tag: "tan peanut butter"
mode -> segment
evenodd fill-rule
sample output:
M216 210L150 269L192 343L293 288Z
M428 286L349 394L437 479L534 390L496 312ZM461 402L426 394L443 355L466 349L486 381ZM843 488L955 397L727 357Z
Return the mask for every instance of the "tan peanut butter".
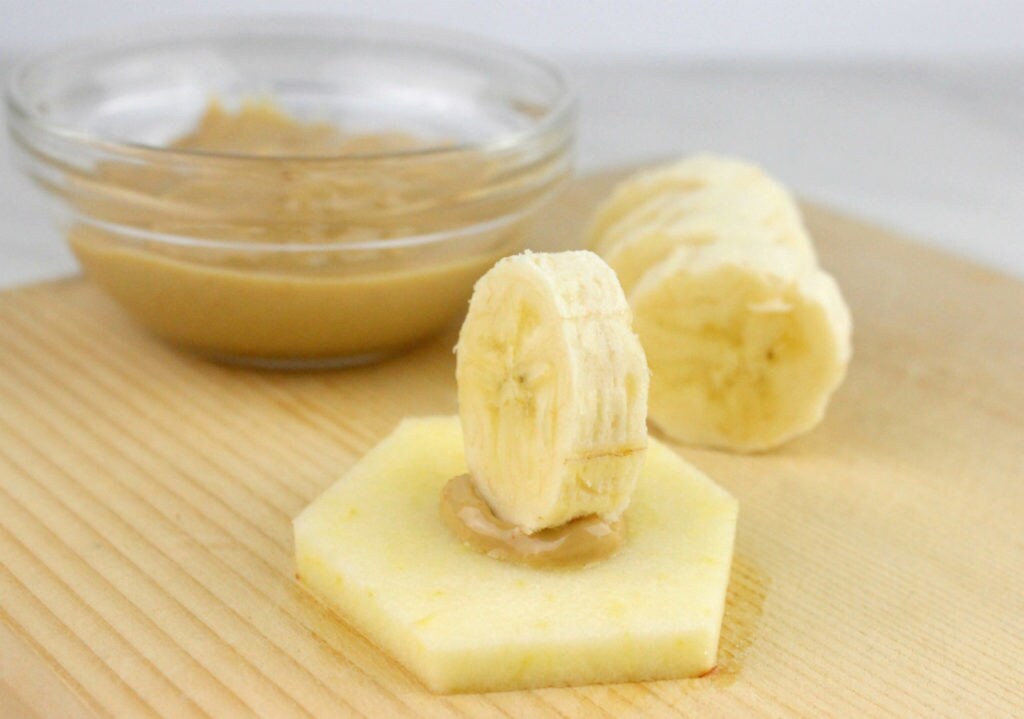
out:
M519 248L523 223L513 215L531 199L504 193L492 200L480 188L495 168L471 153L429 154L412 162L381 160L373 156L427 147L425 141L400 133L348 134L327 123L299 123L268 102L249 102L233 113L213 101L195 128L170 145L189 154L148 157L146 163L104 162L89 174L70 173L67 192L81 219L69 228L69 243L87 274L152 331L176 343L212 356L272 361L328 359L391 353L439 330L466 305L474 281L501 256ZM345 247L356 243L454 231L505 216L513 220L477 228L453 240L382 248ZM203 239L199 243L161 240L166 236Z
M609 522L595 515L581 517L559 526L527 534L515 525L498 518L478 492L469 473L453 477L443 488L441 500L441 513L443 520L455 535L478 551L493 558L538 567L558 567L591 563L613 555L625 538L625 521Z

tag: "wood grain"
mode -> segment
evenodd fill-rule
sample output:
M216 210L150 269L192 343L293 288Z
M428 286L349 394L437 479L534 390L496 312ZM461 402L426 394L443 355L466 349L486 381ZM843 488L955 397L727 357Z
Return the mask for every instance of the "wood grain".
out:
M372 367L307 374L262 373L218 366L172 351L143 334L91 286L77 279L0 293L0 674L10 698L0 708L46 716L410 716L793 715L1008 716L1024 714L1024 367L1024 285L823 209L806 208L825 266L835 272L853 307L856 357L822 427L771 455L745 457L681 448L682 454L727 486L742 502L736 553L718 670L704 679L446 697L430 695L402 669L305 595L293 580L290 519L404 415L455 411L452 346L455 330L404 356ZM607 174L578 182L551 210L539 248L570 246L585 214L615 178Z

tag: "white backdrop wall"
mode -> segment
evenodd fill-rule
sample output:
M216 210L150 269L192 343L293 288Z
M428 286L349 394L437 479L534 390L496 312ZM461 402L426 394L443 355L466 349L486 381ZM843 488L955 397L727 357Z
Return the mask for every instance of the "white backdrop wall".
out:
M22 52L126 23L211 14L313 13L396 19L453 27L496 38L545 54L568 57L619 59L752 59L903 59L924 60L969 58L990 59L1024 55L1024 0L571 0L0 0L0 53Z

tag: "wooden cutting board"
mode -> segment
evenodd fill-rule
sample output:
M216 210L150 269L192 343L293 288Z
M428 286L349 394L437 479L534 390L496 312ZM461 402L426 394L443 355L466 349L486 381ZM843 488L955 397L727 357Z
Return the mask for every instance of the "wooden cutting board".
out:
M34 712L40 716L404 716L797 715L1008 716L1024 712L1024 284L902 240L892 233L810 206L806 214L824 263L839 279L855 315L855 355L849 376L818 430L769 455L741 456L683 448L679 451L739 497L741 513L718 670L704 679L477 695L433 696L397 665L307 596L294 581L290 519L405 415L454 412L453 331L415 351L374 367L306 374L262 373L218 366L171 351L142 333L93 288L79 278L0 293L0 677L8 684L0 715ZM550 212L542 248L571 246L587 213L616 177L607 174L578 181Z

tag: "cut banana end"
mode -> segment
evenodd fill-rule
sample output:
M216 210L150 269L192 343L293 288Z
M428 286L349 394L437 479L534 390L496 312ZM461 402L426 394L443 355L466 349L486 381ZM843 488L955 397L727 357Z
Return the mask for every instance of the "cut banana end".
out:
M527 254L502 259L477 282L458 341L456 376L467 463L479 491L498 516L530 533L592 513L615 521L628 504L643 463L647 445L646 422L649 375L643 350L631 327L631 312L614 272L592 251Z
M735 159L706 154L690 157L678 162L634 174L619 184L596 213L587 231L587 246L603 254L622 234L626 234L632 226L658 221L658 213L664 210L674 211L687 202L686 198L699 194L699 199L691 199L689 211L697 211L702 206L720 204L728 187L733 200L742 201L744 195L757 199L771 198L772 211L779 205L778 198L788 199L798 224L800 215L787 191L757 166Z
M850 356L851 319L834 279L792 248L725 242L697 247L680 247L641 278L630 296L636 330L644 346L651 371L650 419L664 432L677 441L740 451L769 449L812 428L821 420L830 396L843 379Z

